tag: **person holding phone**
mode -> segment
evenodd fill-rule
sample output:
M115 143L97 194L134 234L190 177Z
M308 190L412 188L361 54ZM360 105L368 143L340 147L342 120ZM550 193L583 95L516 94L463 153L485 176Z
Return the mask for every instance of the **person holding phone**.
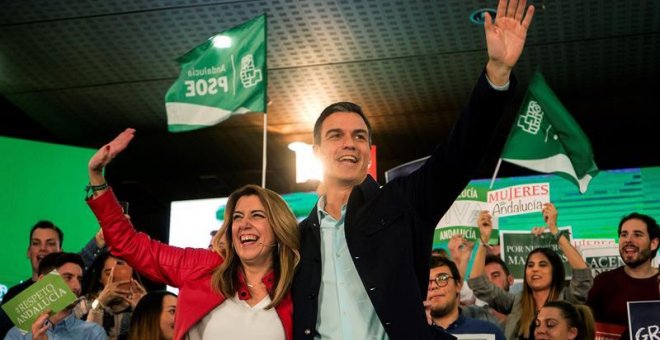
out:
M95 260L83 279L83 294L87 297L85 312L88 314L84 317L87 321L102 325L110 339L122 339L127 336L130 328L131 314L138 302L147 292L140 282L139 275L123 259L111 255L108 251L103 251Z
M100 223L107 243L114 255L119 256L141 273L153 281L180 288L174 328L174 339L293 339L293 306L290 289L296 267L300 260L300 239L297 220L285 201L276 192L254 185L246 185L234 191L228 198L223 225L217 233L226 237L225 251L220 250L223 237L214 237L212 250L174 247L151 239L148 235L136 231L128 218L122 213L122 209L103 176L103 170L110 161L126 148L134 136L135 129L127 129L112 141L101 148L90 160L88 166L92 195L87 202Z

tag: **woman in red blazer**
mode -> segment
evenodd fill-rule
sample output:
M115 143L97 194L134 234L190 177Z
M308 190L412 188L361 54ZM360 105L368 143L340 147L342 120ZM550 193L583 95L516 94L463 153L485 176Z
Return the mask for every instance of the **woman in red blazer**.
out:
M295 217L282 198L273 191L253 185L244 186L231 194L228 200L223 224L213 241L213 250L172 247L151 239L148 235L135 230L102 175L105 166L126 147L134 135L134 129L127 129L112 141L101 148L89 161L90 189L93 193L87 202L101 224L106 242L113 254L124 259L139 272L154 281L180 288L174 331L174 339L195 339L230 338L253 339L292 339L292 304L289 290L295 269L300 259L298 226ZM223 238L228 241L223 245Z

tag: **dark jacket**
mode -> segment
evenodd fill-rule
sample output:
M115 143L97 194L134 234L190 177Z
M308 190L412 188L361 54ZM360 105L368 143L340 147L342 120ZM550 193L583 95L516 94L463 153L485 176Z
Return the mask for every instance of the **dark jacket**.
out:
M451 337L428 325L423 306L428 286L430 254L435 227L441 217L468 183L486 151L515 86L513 77L508 91L497 91L490 87L483 72L472 94L469 103L445 143L437 148L423 166L408 176L397 178L381 187L369 176L351 192L347 206L345 222L345 232L347 245L358 273L380 320L390 339L430 339ZM322 273L321 266L320 235L317 209L314 208L309 217L300 223L302 259L292 287L294 306L294 339L312 339L315 335L318 310L318 298Z

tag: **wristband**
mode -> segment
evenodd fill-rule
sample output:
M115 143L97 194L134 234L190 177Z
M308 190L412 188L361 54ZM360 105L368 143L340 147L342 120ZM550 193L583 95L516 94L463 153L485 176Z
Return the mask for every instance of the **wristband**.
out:
M559 241L562 236L566 237L567 240L570 241L569 236L570 234L568 230L559 230L556 234L552 235L554 236L556 242L559 243Z
M87 198L90 198L93 194L95 192L107 189L109 186L107 182L107 181L100 185L91 185L91 183L87 183L89 184L85 187L85 190Z

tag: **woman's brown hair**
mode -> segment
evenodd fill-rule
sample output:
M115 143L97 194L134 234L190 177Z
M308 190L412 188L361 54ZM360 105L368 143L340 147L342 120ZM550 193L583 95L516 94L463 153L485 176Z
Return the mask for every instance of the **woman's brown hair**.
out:
M593 340L595 337L595 322L592 311L588 306L581 304L572 304L565 301L550 301L542 308L556 308L560 311L561 315L566 321L569 328L576 328L578 334L574 340Z
M536 253L541 253L548 259L552 267L552 280L549 288L550 291L546 302L557 300L559 297L564 285L565 273L562 261L558 254L549 248L537 248L528 254L525 264L525 271L529 263L531 256ZM525 273L524 277L523 288L521 300L521 307L522 311L520 320L517 329L517 335L521 336L524 338L530 338L530 327L535 321L537 315L531 287L527 281L527 276Z
M141 298L131 316L130 328L128 336L128 340L161 340L163 335L160 326L160 321L164 298L167 296L172 296L177 297L177 295L167 291L154 291L148 293Z

